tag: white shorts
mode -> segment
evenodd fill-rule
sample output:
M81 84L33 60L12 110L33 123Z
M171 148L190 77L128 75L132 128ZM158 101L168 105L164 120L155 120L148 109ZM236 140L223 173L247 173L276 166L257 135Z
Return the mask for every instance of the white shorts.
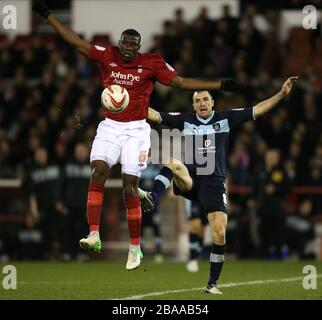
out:
M151 129L149 124L145 120L141 120L128 122L120 122L105 118L107 119L101 121L97 129L96 135L92 145L90 157L90 161L99 160L105 161L109 166L110 168L118 162L122 163L122 173L133 175L140 177L141 173L147 166L148 154L150 147L150 133Z

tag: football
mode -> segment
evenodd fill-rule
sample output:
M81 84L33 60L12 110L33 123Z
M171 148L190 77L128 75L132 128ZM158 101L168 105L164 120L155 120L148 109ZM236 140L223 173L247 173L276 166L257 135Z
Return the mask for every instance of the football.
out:
M129 95L127 90L123 87L119 85L111 85L104 89L101 95L101 100L102 104L108 111L116 113L123 111L128 105L129 103Z

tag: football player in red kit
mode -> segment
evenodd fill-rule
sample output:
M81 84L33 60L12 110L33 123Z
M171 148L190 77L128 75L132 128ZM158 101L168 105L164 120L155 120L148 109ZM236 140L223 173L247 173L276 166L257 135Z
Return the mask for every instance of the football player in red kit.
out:
M239 89L239 84L232 80L220 81L205 81L180 77L172 67L166 63L162 57L156 54L147 53L143 54L139 53L141 37L137 30L127 29L121 35L118 48L114 46L104 47L93 45L82 39L70 29L62 24L52 13L43 0L33 0L33 10L45 18L63 39L81 53L100 66L102 79L104 87L114 84L120 85L127 89L130 97L129 105L125 110L119 113L113 113L105 110L105 119L99 124L96 136L93 142L90 159L91 163L92 174L88 192L87 211L87 217L90 230L90 234L85 238L80 240L80 247L100 253L101 247L99 231L101 211L103 203L104 185L109 175L111 167L119 161L122 165L123 193L127 214L130 243L126 270L132 270L138 267L143 256L140 247L141 223L142 217L140 200L138 196L138 184L141 173L146 167L150 143L150 127L146 120L148 113L150 95L154 87L155 80L164 85L187 90L214 90L235 91Z

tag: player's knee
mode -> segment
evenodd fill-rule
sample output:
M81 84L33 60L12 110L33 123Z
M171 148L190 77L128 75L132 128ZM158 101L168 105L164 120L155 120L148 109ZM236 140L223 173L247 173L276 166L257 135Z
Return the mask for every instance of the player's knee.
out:
M202 232L202 227L200 222L198 221L190 220L189 226L189 230L191 233L200 235Z
M190 228L190 233L197 234L199 235L200 231L201 230L197 227L199 226L191 225Z
M127 185L123 187L123 197L125 198L129 198L133 197L137 195L136 188L131 185Z
M225 243L226 232L224 227L218 227L214 229L212 233L213 237L214 244L215 243Z
M108 175L108 171L107 167L101 166L97 165L99 166L94 166L94 167L92 171L92 180L96 182L105 183L106 180Z

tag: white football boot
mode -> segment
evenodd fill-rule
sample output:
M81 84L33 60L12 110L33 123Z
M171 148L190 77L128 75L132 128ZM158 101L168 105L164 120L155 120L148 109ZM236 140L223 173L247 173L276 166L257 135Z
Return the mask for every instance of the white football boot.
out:
M79 244L82 249L88 250L98 253L102 252L101 251L101 242L100 237L98 232L91 232L87 237L80 240L79 243Z
M126 266L126 270L130 271L135 269L138 268L141 262L142 257L143 259L143 254L140 248L140 246L132 246L130 245L129 253L128 254L128 258Z
M150 213L154 210L155 206L155 204L152 196L150 192L145 191L139 188L138 189L138 195L141 202L141 205L143 213Z
M217 294L223 294L217 287L217 286L213 284L214 285L207 285L206 289L205 287L205 291L206 293Z
M190 260L186 265L186 268L188 272L198 272L199 270L199 265L197 260L193 259L194 260Z

